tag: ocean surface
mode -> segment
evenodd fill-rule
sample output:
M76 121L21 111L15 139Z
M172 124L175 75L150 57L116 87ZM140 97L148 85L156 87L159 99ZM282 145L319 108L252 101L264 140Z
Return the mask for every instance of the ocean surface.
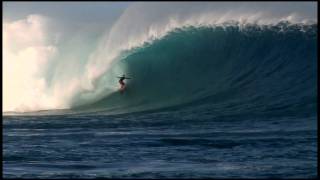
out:
M317 24L292 24L288 22L280 22L271 26L250 24L242 27L235 23L212 27L204 26L197 27L191 26L174 29L163 37L122 53L112 67L100 80L104 82L111 78L112 68L126 67L126 71L133 79L128 81L127 88L123 95L116 91L86 103L75 100L71 109L42 111L29 113L8 113L3 116L3 177L8 178L316 178L317 174Z

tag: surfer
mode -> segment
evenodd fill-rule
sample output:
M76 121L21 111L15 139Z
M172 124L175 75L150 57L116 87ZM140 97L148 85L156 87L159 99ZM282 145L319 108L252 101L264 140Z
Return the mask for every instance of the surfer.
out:
M124 90L125 86L124 80L127 79L132 79L130 78L125 77L125 75L121 76L123 77L117 77L120 78L119 81L120 86L120 90Z

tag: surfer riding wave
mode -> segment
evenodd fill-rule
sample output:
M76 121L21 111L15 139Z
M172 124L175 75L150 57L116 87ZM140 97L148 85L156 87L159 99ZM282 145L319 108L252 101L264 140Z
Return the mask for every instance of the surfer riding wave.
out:
M130 78L125 77L125 75L122 76L117 78L121 78L119 79L120 89L120 90L124 90L125 86L124 80L127 79L132 79Z

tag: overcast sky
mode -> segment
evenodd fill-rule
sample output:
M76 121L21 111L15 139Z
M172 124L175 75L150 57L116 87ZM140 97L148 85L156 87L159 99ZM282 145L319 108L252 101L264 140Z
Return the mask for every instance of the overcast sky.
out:
M34 2L30 2L3 2L3 15L4 19L9 20L13 20L22 19L31 14L37 14L47 16L51 18L55 19L63 23L67 22L80 23L102 24L106 26L110 26L116 21L126 8L136 2ZM284 6L280 6L281 2L269 2L267 9L270 5L274 7L272 8L278 7L277 12L296 9L295 10L303 11L306 13L314 14L317 10L316 6L316 2L311 3L295 2L286 2ZM217 6L218 2L181 2L177 3L167 2L154 3L150 2L144 2L145 6L157 4L166 4L167 8L159 8L165 11L166 9L174 7L177 11L180 9L188 9L192 10L197 9L191 7L196 7L204 9L209 5ZM228 2L230 4L238 4L234 2ZM260 4L255 2L250 3L251 4ZM148 11L147 9L142 11Z
M46 16L56 20L63 24L67 22L76 24L89 23L103 26L108 27L112 25L129 5L133 3L130 2L3 2L3 18L10 21L15 20L22 19L31 14L37 14Z

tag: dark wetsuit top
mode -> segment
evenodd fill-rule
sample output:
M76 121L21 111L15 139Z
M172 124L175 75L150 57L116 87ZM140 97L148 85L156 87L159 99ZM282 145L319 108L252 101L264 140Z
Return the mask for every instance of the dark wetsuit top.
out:
M125 77L120 77L119 83L122 85L124 85L126 84L122 81L126 79Z

